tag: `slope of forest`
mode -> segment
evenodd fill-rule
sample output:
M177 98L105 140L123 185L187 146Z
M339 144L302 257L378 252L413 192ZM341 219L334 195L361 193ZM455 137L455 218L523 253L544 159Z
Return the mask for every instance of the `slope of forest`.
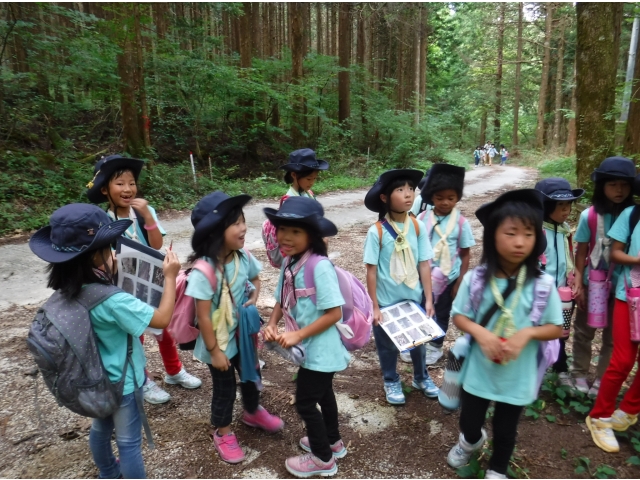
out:
M408 166L427 167L432 161L467 162L475 145L490 141L504 143L514 156L528 148L548 152L549 158L577 153L578 183L586 183L593 164L617 149L637 153L639 113L632 100L628 123L616 122L626 97L623 93L634 14L634 4L500 3L122 3L0 3L0 234L42 226L53 209L68 201L80 201L97 156L122 151L150 161L142 182L143 194L160 209L190 207L204 193L216 188L272 196L283 190L277 169L291 150L308 145L333 164L320 189L357 187L369 184L381 168ZM188 153L193 152L199 182L194 186ZM575 124L575 111L584 111L585 125ZM639 89L627 88L633 100ZM639 61L632 78L640 77Z

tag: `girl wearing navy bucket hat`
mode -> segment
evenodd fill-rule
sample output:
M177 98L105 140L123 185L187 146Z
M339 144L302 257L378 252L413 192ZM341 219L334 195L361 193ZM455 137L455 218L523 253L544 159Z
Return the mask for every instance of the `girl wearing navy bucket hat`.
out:
M161 249L166 232L161 226L154 209L146 200L138 197L138 180L144 164L143 160L116 155L110 155L99 159L94 168L94 176L87 186L87 195L90 201L97 204L108 202L107 213L112 220L131 219L131 225L123 232L123 236L155 249ZM164 382L171 385L179 385L188 389L194 389L201 386L201 380L186 371L180 359L175 341L169 332L165 330L161 335L155 335L165 371ZM144 400L152 404L161 404L170 401L170 394L158 385L147 374L144 389ZM139 338L144 344L144 335Z
M145 355L142 346L137 339L147 327L164 329L170 322L175 302L176 280L181 264L174 252L168 251L163 266L165 281L160 306L156 309L117 288L105 299L89 310L91 325L96 336L99 355L111 381L117 384L126 372L120 408L107 418L94 418L89 436L89 444L100 478L146 478L141 448L142 442L142 397L141 392L144 380ZM33 253L48 263L48 286L69 301L81 301L83 290L97 284L112 285L116 266L110 245L132 224L130 220L111 221L105 212L96 206L87 204L69 204L55 211L50 218L50 225L41 229L31 237L29 245ZM132 368L125 370L129 336L133 337L131 358ZM113 455L111 439L114 431L120 461Z
M192 212L191 221L194 227L192 242L193 253L188 257L191 263L201 260L206 261L215 272L215 286L199 268L191 271L185 293L195 299L196 305L197 324L200 331L194 350L194 357L207 365L211 374L213 386L211 405L211 438L215 448L223 461L234 464L241 462L245 457L231 428L232 418L236 396L236 370L241 378L240 387L244 409L242 422L250 426L260 428L273 434L285 427L281 419L268 413L259 403L262 386L255 347L255 336L260 330L260 320L255 304L261 287L259 275L263 265L244 247L247 228L242 208L252 199L247 194L230 197L219 190L206 196L199 201ZM248 281L255 287L247 299L246 293Z
M291 186L285 196L302 196L316 199L311 189L318 177L318 172L328 170L329 164L327 161L316 158L316 153L312 149L304 148L292 152L289 156L289 162L279 168L286 171L284 178L285 182Z

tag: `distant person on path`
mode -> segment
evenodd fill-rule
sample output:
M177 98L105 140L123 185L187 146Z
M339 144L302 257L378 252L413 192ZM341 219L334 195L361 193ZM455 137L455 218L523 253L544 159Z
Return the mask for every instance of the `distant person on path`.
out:
M507 165L506 164L507 160L509 156L509 153L504 144L503 144L499 147L501 148L500 152L501 158L501 166Z
M483 152L480 146L476 146L475 150L474 151L474 161L475 163L474 168L476 168L479 166L481 159L483 155Z
M488 151L489 162L489 166L492 166L492 162L494 157L496 156L497 152L494 144L491 144Z

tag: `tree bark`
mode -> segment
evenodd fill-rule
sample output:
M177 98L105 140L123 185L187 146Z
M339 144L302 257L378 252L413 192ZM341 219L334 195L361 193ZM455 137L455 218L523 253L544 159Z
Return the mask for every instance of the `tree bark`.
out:
M516 60L515 75L513 123L512 142L512 147L519 145L518 130L519 114L520 106L521 84L521 71L522 61L523 39L523 2L519 2L518 7L517 47Z
M144 75L144 56L141 32L139 4L133 3L134 15L134 28L136 45L137 63L136 71L141 113L140 122L140 129L143 135L144 146L148 148L151 146L150 133L150 122Z
M263 44L260 40L262 37L262 28L263 22L261 21L260 10L260 5L266 5L256 2L250 3L251 47L251 56L258 58L262 58L262 50Z
M412 105L414 114L413 121L414 127L419 125L420 121L420 68L421 46L421 38L420 29L421 25L419 11L416 20L414 24L413 43L412 53L413 57L412 66L412 79L413 83L412 88L412 95L410 104Z
M351 38L351 4L343 2L339 4L340 11L339 20L340 25L339 54L339 66L341 70L338 74L338 84L339 109L338 120L341 125L350 117L350 78L348 69L350 68Z
M615 101L616 79L623 3L584 3L579 2L576 7L577 19L576 70L577 127L576 158L577 187L584 187L589 181L590 175L603 159L609 156L613 152L615 119L610 113Z
M357 82L362 89L361 98L361 122L363 126L367 124L366 113L367 106L366 103L366 92L365 75L366 67L365 65L367 49L367 29L366 25L367 21L361 8L358 12L357 27L357 43L356 62L359 67L358 71Z
M640 81L640 60L636 57L631 94L623 148L624 154L628 156L634 156L640 152ZM640 47L640 35L638 35L638 47ZM640 52L640 48L636 48L636 55Z
M496 90L495 115L494 122L494 140L497 145L500 145L501 129L502 87L503 65L504 32L505 28L506 3L500 3L498 30L497 61L496 80L495 88Z
M537 117L536 142L536 148L541 149L544 147L544 138L545 124L544 120L546 109L546 103L550 62L550 47L552 24L554 7L554 3L548 3L546 7L545 36L544 45L544 54L538 102Z
M562 85L564 77L564 67L565 29L567 20L564 16L559 19L559 39L557 57L556 79L555 92L554 121L552 141L552 149L557 150L560 144L560 129L562 120L564 116L562 110L563 90Z
M331 55L335 57L338 55L338 9L338 3L330 3L331 9Z
M575 64L574 66L573 83L570 108L573 113L573 117L569 119L567 130L567 139L565 147L565 155L569 156L576 154L576 112L577 108L576 89L576 79Z
M483 145L487 142L486 141L487 115L488 117L487 110L483 110L481 118L480 135L479 145Z
M419 83L420 107L421 113L424 113L426 102L426 91L427 69L427 51L428 47L427 34L427 13L426 8L424 5L420 7L420 61L419 68L420 72L419 79Z
M298 2L288 3L289 17L289 23L291 32L292 70L292 82L295 86L301 83L303 76L303 61L306 49L306 39L304 33L304 27L305 5ZM301 148L305 142L305 137L302 125L303 121L304 97L297 97L294 106L294 113L291 125L291 135L294 148Z
M118 73L120 77L120 94L124 140L124 149L134 157L144 157L144 142L140 127L138 116L138 110L135 95L134 87L136 83L134 68L135 63L133 51L134 50L131 35L124 25L124 38L122 46L122 53L117 55Z
M317 2L316 5L316 50L318 55L322 55L324 50L323 47L324 34L323 25L323 11L321 2Z

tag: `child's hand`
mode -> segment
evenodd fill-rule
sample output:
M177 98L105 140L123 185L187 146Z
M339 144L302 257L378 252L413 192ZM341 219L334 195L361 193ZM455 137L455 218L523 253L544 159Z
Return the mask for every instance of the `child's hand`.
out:
M163 266L163 271L165 278L171 278L175 279L180 271L181 264L175 252L171 251L167 251L164 259Z
M303 340L300 336L299 331L293 331L291 332L286 332L279 335L275 339L282 347L287 348L291 347L300 343Z
M245 308L249 306L250 305L256 305L257 297L258 292L257 289L253 289L247 301L243 305Z
M275 341L278 334L277 327L277 326L269 324L264 328L263 333L263 335L264 341Z
M519 331L509 338L506 342L502 343L503 361L516 360L519 356L523 348L526 346L530 339L530 336L527 330L525 329Z
M504 356L503 349L503 342L499 337L488 330L485 329L483 333L475 338L481 349L485 357L493 361L500 362L502 361Z
M211 354L211 361L212 367L218 370L223 371L227 371L231 365L230 361L223 352L219 348L215 348L215 350Z
M147 219L150 223L156 223L148 207L148 201L144 199L140 198L134 198L131 202L131 206L141 214L144 218L146 223Z
M378 326L382 319L382 315L379 307L374 307L373 314L373 322L374 326Z
M584 288L581 281L580 283L576 282L573 287L573 296L576 302L576 304L580 309L584 311L586 309L584 293Z
M425 304L425 308L426 314L430 317L435 318L435 310L432 299L428 299Z

